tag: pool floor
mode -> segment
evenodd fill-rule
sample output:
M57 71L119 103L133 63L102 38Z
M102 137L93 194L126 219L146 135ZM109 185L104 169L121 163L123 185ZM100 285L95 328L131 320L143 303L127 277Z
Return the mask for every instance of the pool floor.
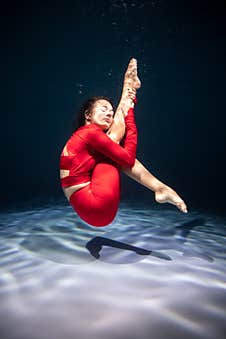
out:
M69 205L53 203L32 207L27 204L26 208L1 213L0 236L0 339L130 339L136 338L145 339L180 339L190 338L225 339L226 324L226 221L223 217L194 211L185 215L172 208L166 209L154 209L144 205L122 204L115 220L111 225L103 228L90 227L79 219Z

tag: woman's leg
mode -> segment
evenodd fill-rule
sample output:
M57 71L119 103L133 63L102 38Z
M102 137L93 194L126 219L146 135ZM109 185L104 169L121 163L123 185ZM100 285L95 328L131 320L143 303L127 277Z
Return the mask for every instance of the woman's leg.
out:
M120 143L124 136L125 132L125 123L124 118L131 107L134 107L134 99L136 94L136 90L141 87L141 83L137 74L137 63L136 59L131 59L129 63L128 67L125 73L124 78L122 93L120 101L115 113L113 122L110 128L107 133L110 138L117 143Z
M108 132L109 137L113 140L117 142L121 141L124 135L125 129L124 116L125 118L125 112L128 112L129 108L134 106L133 97L136 93L136 90L142 86L137 74L137 63L135 59L131 59L124 77L124 80L122 94L118 107L115 114L114 120L115 120L111 128ZM169 203L175 205L180 210L185 213L187 213L187 206L178 194L171 188L163 183L155 177L136 159L135 165L130 169L125 169L124 172L126 174L130 177L144 186L155 192L155 198L157 202L162 203Z
M185 213L187 213L187 207L185 203L177 193L171 188L159 180L149 171L136 159L134 166L130 169L125 169L124 172L126 174L134 180L146 187L154 192L155 192L155 200L160 203L169 203L174 205L180 210Z
M119 169L113 164L109 162L98 163L95 167L93 171L91 179L91 183L85 187L73 193L70 198L70 203L81 218L90 225L99 227L108 225L112 222L117 212L119 203L120 193L120 176Z

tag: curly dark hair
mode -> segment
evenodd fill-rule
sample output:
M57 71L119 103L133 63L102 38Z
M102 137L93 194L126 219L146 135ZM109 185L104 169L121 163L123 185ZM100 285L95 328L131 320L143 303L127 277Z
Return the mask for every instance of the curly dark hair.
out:
M94 104L99 100L104 100L108 101L113 107L113 105L111 101L108 97L102 96L95 96L91 98L84 102L77 114L75 116L73 122L73 129L75 130L84 125L85 125L85 114L86 114L92 111Z

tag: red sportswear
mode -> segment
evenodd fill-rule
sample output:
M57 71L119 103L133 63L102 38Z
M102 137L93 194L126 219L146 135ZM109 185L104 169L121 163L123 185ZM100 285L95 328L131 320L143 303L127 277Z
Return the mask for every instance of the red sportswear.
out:
M63 188L91 181L90 184L73 193L70 198L70 203L83 220L94 226L104 226L110 223L114 218L118 207L120 191L120 187L119 168L131 168L134 164L136 155L137 137L137 129L136 127L133 108L130 108L126 117L125 116L126 131L122 146L111 140L102 130L98 125L94 124L85 125L75 131L66 144L67 151L69 155L65 156L62 151L60 159L60 169L69 170L69 175L61 179L61 184Z

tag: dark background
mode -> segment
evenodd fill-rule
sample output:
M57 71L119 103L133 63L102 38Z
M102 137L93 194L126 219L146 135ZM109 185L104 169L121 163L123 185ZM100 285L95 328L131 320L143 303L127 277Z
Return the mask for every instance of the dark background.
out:
M136 110L139 133L138 158L158 177L176 190L186 201L190 209L201 209L225 213L225 96L226 16L224 1L178 1L163 0L141 1L133 0L97 1L85 0L67 2L11 1L1 9L1 207L16 206L21 202L33 199L57 199L62 197L58 174L58 164L60 152L71 133L71 123L74 114L84 100L94 95L108 95L116 105L120 95L123 74L131 57L137 57L142 87L138 94L139 103ZM154 206L153 196L149 191L128 179L123 177L123 199L150 202L150 206Z

